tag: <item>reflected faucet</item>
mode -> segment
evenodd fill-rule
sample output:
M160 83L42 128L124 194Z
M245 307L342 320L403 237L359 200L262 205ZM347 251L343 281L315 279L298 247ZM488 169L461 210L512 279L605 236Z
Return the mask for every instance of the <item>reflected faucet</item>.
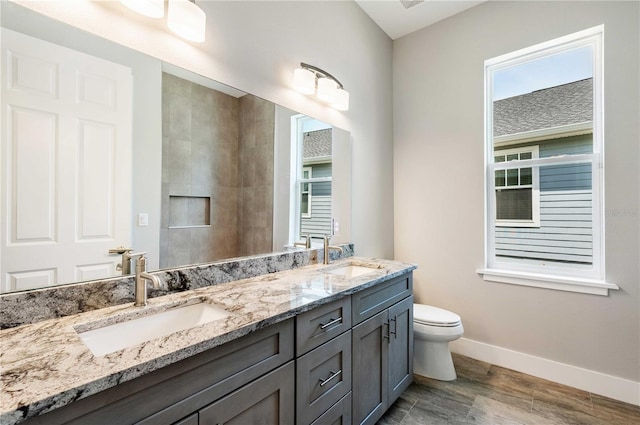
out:
M331 235L325 235L317 236L311 235L310 234L309 239L314 238L322 238L324 241L324 259L323 263L325 264L329 264L329 252L333 249L340 251L341 254L345 251L339 246L331 246L330 247L329 242L331 242Z
M160 286L160 279L156 276L146 272L146 258L145 256L146 252L140 252L138 253L134 253L128 254L130 258L136 258L135 263L135 299L134 306L138 307L147 305L147 280L151 281L153 285L157 290Z
M304 246L307 250L308 249L311 247L311 239L310 235L303 235L301 234L300 236L303 241L305 242L294 242L294 247L300 246Z
M109 249L108 253L111 255L114 254L121 254L121 263L117 264L116 269L117 271L121 271L123 276L131 274L131 256L130 252L134 249L130 248L126 248L122 246L116 247L118 248Z

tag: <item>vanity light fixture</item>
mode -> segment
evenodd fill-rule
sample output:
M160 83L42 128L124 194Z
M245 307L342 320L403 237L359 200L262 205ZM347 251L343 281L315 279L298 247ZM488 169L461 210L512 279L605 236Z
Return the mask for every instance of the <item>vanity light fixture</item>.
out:
M143 15L153 18L162 18L164 15L164 0L120 0L120 2L129 8Z
M330 104L333 108L342 111L346 111L349 107L349 94L338 80L326 71L308 64L300 63L300 68L294 69L294 79L293 84L295 90L303 94L311 94L316 93L318 98L323 101Z
M168 11L167 24L172 31L178 35L190 41L197 42L203 42L205 38L206 20L206 15L204 11L195 4L195 0L168 0ZM164 15L164 0L120 0L120 2L129 8L143 15L154 18L162 18Z
M169 0L167 24L171 30L180 36L188 40L196 42L203 42L205 38L206 18L205 12L195 4L195 0Z

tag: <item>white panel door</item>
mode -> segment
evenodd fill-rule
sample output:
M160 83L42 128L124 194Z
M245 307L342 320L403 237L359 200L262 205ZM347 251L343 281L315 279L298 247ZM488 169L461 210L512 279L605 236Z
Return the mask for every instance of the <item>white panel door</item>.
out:
M1 83L1 134L0 167L2 182L1 192L0 255L1 271L0 292L29 289L76 281L115 276L119 256L108 256L108 250L120 245L131 246L131 190L132 76L130 68L2 28L1 32L2 54Z

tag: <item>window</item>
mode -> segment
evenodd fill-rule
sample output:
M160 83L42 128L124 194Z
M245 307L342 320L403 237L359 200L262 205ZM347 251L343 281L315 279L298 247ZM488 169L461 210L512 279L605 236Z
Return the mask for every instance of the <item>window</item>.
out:
M602 47L603 25L489 60L485 61L486 125L485 147L486 181L486 265L480 272L485 280L604 295L618 286L604 282L603 172Z
M539 192L539 181L537 168L527 167L517 167L515 164L513 168L495 170L496 224L501 226L520 227L539 227L540 223ZM538 157L538 145L527 147L494 151L494 163L529 160Z
M330 125L304 115L296 115L291 117L291 140L290 197L289 244L302 240L303 235L319 236L332 234L332 147L333 129Z
M312 183L306 182L301 182L301 187L300 213L302 218L311 218L311 187ZM302 179L307 180L312 178L312 167L303 167L302 172Z

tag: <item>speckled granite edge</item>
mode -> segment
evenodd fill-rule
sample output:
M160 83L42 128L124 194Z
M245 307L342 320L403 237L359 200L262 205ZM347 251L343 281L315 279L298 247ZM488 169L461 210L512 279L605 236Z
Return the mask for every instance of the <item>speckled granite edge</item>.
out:
M117 305L134 302L134 285L132 276L127 276L58 286L49 288L4 294L0 296L0 330ZM302 267L323 261L323 249L308 249L235 258L210 263L157 271L152 273L160 278L162 284L160 289L148 288L148 297L152 298L165 295L258 276ZM331 251L331 259L354 256L353 244L340 245L344 252Z

